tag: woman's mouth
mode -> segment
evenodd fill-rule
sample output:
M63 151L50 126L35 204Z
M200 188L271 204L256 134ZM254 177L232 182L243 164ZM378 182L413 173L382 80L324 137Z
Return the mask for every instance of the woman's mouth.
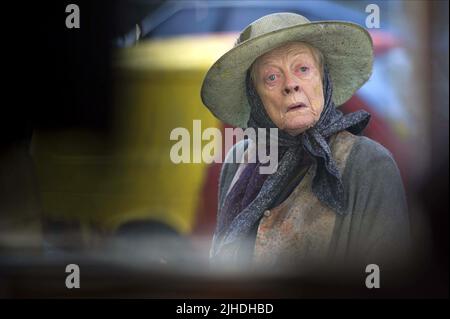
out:
M306 104L302 103L297 103L293 104L289 106L288 105L287 112L294 111L300 109L306 108L307 107Z

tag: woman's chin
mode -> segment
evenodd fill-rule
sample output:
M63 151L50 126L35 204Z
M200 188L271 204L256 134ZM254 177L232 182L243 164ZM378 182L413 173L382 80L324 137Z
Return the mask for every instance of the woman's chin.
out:
M298 135L302 133L308 129L308 127L304 126L306 127L289 128L285 128L284 131L285 131L289 134L293 136L294 136Z
M307 119L303 119L301 120L295 120L287 124L284 129L287 133L294 136L299 134L302 133L308 129L313 126L314 122L315 121Z

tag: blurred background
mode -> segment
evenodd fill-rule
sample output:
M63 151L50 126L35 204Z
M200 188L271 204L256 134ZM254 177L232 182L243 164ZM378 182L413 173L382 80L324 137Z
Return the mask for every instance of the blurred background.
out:
M31 15L40 19L30 24L18 23L33 20L19 15L19 8L10 9L12 23L6 26L8 51L4 63L12 89L6 88L7 110L3 118L0 160L0 297L57 296L246 297L271 297L334 296L337 287L319 281L312 283L301 277L293 289L291 280L260 274L215 274L208 269L208 252L214 230L217 207L217 187L221 163L174 164L168 155L175 142L168 138L175 127L185 127L192 133L193 120L201 119L203 128L214 127L224 130L227 126L212 116L199 100L201 83L209 67L232 46L239 32L256 19L270 13L286 11L302 14L311 20L346 20L366 26L368 4L376 4L380 10L380 27L368 29L374 42L375 58L372 78L340 110L348 113L363 108L373 115L365 134L391 151L399 166L406 189L418 268L420 272L413 284L390 291L390 296L448 296L448 38L448 1L178 1L125 0L121 1L71 1L80 7L81 29L66 29L64 23L68 1L49 1L36 7ZM88 289L68 293L64 286L64 266L74 260L87 272Z

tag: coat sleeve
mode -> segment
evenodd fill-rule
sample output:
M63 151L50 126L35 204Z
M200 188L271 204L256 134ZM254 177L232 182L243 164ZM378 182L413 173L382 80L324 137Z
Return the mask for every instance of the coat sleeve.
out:
M401 177L397 166L390 152L376 142L365 137L359 137L350 154L343 176L344 186L347 190L347 214L339 221L340 245L346 252L347 257L354 257L366 264L376 264L381 267L392 268L403 265L409 260L411 249L410 224L408 214L406 199Z
M217 219L218 221L221 208L224 203L227 192L234 177L240 165L235 158L237 154L242 154L243 150L244 152L248 146L248 142L244 140L237 143L230 149L225 157L225 160L221 168L219 179L218 192ZM212 257L216 239L216 234L214 234L211 247L210 253L210 257Z

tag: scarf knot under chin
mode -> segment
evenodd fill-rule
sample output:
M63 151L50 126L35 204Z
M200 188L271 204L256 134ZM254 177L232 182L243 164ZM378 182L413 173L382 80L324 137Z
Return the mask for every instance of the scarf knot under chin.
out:
M324 107L319 120L313 127L296 136L292 136L282 130L278 130L278 142L280 158L277 171L270 175L259 175L259 163L247 166L227 196L223 205L219 212L212 254L213 258L219 254L223 247L244 238L261 218L265 210L269 209L274 200L287 185L291 177L303 163L305 152L315 162L317 166L312 186L312 191L323 204L329 207L339 214L343 214L345 210L345 191L341 179L341 175L333 158L327 139L340 131L347 130L354 134L359 134L369 122L370 114L362 110L345 115L335 107L332 97L332 83L327 69L325 66L323 80ZM277 127L269 117L247 71L246 84L247 96L251 109L248 127L267 129Z

